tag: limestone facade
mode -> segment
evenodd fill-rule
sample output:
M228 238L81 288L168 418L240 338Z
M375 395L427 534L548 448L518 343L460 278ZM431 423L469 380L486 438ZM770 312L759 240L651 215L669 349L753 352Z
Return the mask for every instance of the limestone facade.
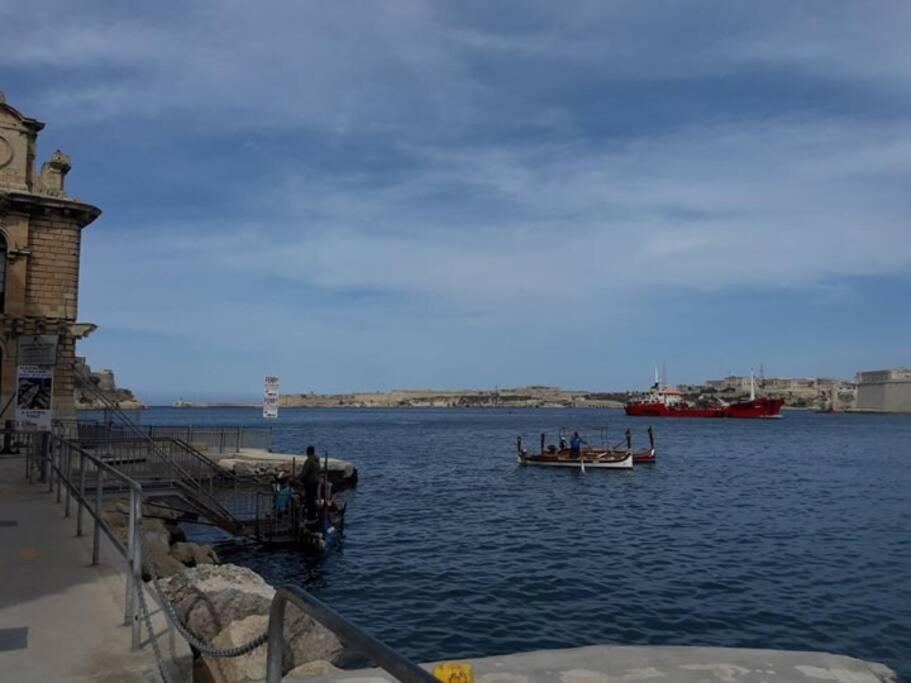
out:
M81 231L101 214L101 209L69 197L65 189L65 180L71 166L70 158L58 150L35 172L37 138L45 123L25 116L8 104L0 91L0 355L0 408L4 408L15 394L19 336L37 334L58 336L57 363L54 369L53 407L55 419L66 421L74 418L74 391L73 366L76 340L92 331L95 326L77 323ZM14 419L16 405L9 405L0 416L0 420Z
M911 412L911 368L897 368L895 369L858 372L857 377L858 386L857 399L857 409L884 412Z

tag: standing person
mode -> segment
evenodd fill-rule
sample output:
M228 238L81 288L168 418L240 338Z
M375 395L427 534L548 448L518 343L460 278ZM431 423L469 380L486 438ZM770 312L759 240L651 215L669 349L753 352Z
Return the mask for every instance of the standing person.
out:
M570 452L572 457L580 457L582 444L587 442L582 439L577 431L574 432L570 441Z
M305 506L307 518L315 518L316 514L316 503L321 469L319 459L313 446L308 446L306 450L306 458L301 470L299 477L304 493Z

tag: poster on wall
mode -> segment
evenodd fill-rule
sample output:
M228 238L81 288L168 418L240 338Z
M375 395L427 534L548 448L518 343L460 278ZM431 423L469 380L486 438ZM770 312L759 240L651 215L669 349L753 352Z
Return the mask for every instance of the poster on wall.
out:
M50 430L52 421L53 373L53 368L49 368L30 365L22 365L18 367L17 380L16 417L20 429L29 430Z
M263 414L263 418L273 419L278 417L279 387L279 381L277 377L271 376L266 376L264 385Z

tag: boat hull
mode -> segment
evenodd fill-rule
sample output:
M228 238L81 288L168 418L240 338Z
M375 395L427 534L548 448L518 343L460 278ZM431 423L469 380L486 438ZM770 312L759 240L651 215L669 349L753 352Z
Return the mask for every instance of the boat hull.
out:
M557 454L531 455L518 455L518 463L524 465L547 467L556 467L582 469L583 465L585 469L633 469L633 454L628 453L620 457L608 454L607 456L587 458L579 458L563 457Z
M699 408L684 406L669 406L659 402L630 403L625 407L625 411L628 416L695 418L731 418L746 419L779 418L784 401L780 399L771 399L762 398L751 401L715 408Z

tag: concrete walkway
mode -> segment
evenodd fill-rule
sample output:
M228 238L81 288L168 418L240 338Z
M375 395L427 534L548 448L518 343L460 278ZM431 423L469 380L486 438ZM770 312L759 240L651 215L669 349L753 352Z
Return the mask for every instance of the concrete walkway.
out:
M103 539L100 566L91 567L91 516L84 514L86 537L75 538L75 503L71 519L63 518L63 505L55 504L55 495L47 493L46 485L28 484L24 478L24 460L20 457L0 456L0 680L23 682L91 681L95 683L154 681L160 680L150 646L134 653L130 649L130 629L124 625L125 574L121 571L122 561L108 540ZM167 634L160 641L163 650L182 662L180 681L188 680L189 651L180 637ZM154 620L156 631L163 632L163 617L159 613ZM155 605L147 592L150 608Z
M577 648L533 652L460 661L472 664L475 683L632 683L646 681L653 683L894 683L898 680L894 672L883 665L849 657L816 652L698 647L635 646L591 646ZM287 682L314 683L321 681L356 683L384 683L395 679L380 670L342 672L331 676L301 679L288 677ZM457 677L451 681L460 683Z

